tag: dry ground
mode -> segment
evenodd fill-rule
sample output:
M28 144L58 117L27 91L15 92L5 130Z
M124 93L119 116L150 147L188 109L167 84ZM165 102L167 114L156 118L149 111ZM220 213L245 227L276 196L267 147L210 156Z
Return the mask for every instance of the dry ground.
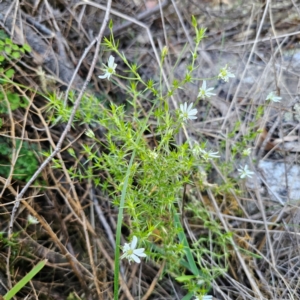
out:
M155 78L159 72L155 51L160 52L163 46L167 45L169 52L165 70L169 77L179 77L184 74L194 41L190 15L195 16L199 25L207 28L207 37L199 48L198 77L211 77L217 75L221 67L228 63L236 78L227 84L214 80L216 96L198 103L199 117L187 130L194 140L207 139L209 148L217 149L223 141L229 148L246 133L257 111L270 91L277 91L283 99L281 103L269 106L262 120L254 126L263 132L251 145L255 180L246 181L240 187L242 192L239 196L230 192L217 199L207 190L199 200L204 202L212 217L220 221L220 227L233 233L237 246L250 252L231 250L227 273L212 282L211 294L217 299L299 299L299 214L297 197L299 133L298 99L299 77L300 0L247 1L243 0L209 1L186 0L178 1L117 0L112 3L111 17L114 21L114 35L120 42L119 49L125 53L128 60L138 62L143 78ZM117 210L110 203L110 199L88 181L77 182L71 179L66 170L85 158L80 156L84 126L79 126L70 130L62 146L63 150L71 144L79 159L75 159L65 150L55 157L62 162L66 169L60 171L51 167L52 163L43 169L39 181L27 190L17 211L13 214L15 198L25 185L24 181L1 177L0 231L4 233L0 243L0 295L13 285L39 261L44 258L48 259L47 265L15 299L81 299L112 299L113 275L113 244ZM34 145L36 153L56 146L65 125L47 126L45 115L46 100L38 94L70 89L82 91L89 70L94 67L91 62L96 49L92 43L98 32L104 18L106 1L44 0L4 1L0 2L0 27L19 44L27 42L34 50L14 64L16 71L14 81L30 88L25 92L31 100L30 110L18 109L12 115L2 114L1 138L20 139ZM119 299L139 299L139 287L141 287L141 299L181 299L185 290L170 276L157 277L161 266L153 264L124 265L127 280L122 285ZM86 91L104 100L108 98L122 104L126 98L121 85L117 87L106 81L99 81L101 62L107 61L107 53L101 51ZM190 84L176 101L196 100L198 87ZM44 223L30 227L24 232L28 211L40 215ZM20 232L15 245L8 247L6 239L11 219L14 223L13 232ZM194 235L210 233L200 224L189 224ZM269 173L274 174L275 166L283 171L279 181L269 181ZM215 164L209 182L214 185L219 178L215 174L223 172ZM75 69L88 45L92 44L79 69ZM238 120L240 125L233 137L228 137ZM229 153L221 151L223 161L229 160ZM39 155L39 165L46 158ZM206 258L207 267L214 262ZM241 161L237 160L234 165L237 169ZM289 178L289 172L293 167L294 174ZM176 69L171 70L176 61ZM122 63L117 61L121 69Z

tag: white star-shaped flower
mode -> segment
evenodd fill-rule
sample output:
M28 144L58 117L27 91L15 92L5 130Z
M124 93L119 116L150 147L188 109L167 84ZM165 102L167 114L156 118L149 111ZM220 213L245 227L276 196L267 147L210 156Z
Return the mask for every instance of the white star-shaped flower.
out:
M115 74L115 70L117 66L118 65L114 63L115 58L111 55L110 56L108 62L108 66L104 65L104 70L105 74L100 76L97 76L102 79L108 78L107 79L109 80L111 76L111 75Z
M40 222L35 217L29 214L27 218L27 221L29 225L33 224L37 224Z
M201 157L206 161L207 161L214 158L218 158L221 156L217 155L219 153L217 152L212 152L210 149L208 152L203 149L201 149L200 152Z
M266 101L279 102L280 102L282 98L277 96L276 96L274 92L270 92L267 97L266 100Z
M206 82L204 79L202 86L199 90L198 98L200 98L204 99L205 97L209 97L208 98L214 95L217 95L213 93L210 92L215 88L206 88Z
M218 78L224 80L226 82L228 82L229 78L233 78L236 76L227 69L228 65L226 63L226 66L220 70L220 72L218 76Z
M252 174L253 176L254 172L250 171L248 167L248 165L245 165L243 168L242 165L240 169L238 169L238 171L240 174L240 178L242 178L242 179L247 177L252 178Z
M189 120L196 119L197 119L196 115L198 111L194 108L195 109L192 109L193 105L193 103L190 103L188 107L186 101L184 104L180 104L180 117L184 123L185 122Z
M126 243L124 244L123 249L123 254L120 259L127 258L130 264L132 260L133 261L137 263L140 263L141 261L139 257L145 257L147 256L144 252L145 249L143 248L136 249L137 244L138 240L136 236L133 236L132 242L130 244Z
M207 151L202 148L198 143L196 143L193 148L192 151L195 155L199 155L200 156L206 161L211 160L209 159L219 158L218 152L212 152L211 150Z

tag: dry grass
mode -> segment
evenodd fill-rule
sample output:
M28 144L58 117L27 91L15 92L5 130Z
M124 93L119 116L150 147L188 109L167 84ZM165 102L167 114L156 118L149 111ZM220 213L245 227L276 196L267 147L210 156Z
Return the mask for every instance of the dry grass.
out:
M138 62L143 78L151 78L159 73L157 52L166 44L170 50L164 68L165 78L180 77L185 70L193 43L193 33L189 18L194 14L200 26L207 28L207 36L200 50L198 77L213 77L227 62L237 77L229 84L216 83L217 96L198 103L199 117L177 142L182 142L188 137L197 140L207 139L210 147L217 148L224 141L227 150L244 136L269 91L278 91L284 99L282 103L270 106L255 127L263 131L252 145L253 167L257 172L253 181L240 187L242 193L238 195L231 191L217 198L208 187L204 194L196 193L197 201L202 201L224 231L233 232L235 243L230 251L227 273L212 282L212 293L216 299L299 299L299 213L297 201L290 201L286 186L286 197L279 203L274 200L266 184L264 175L258 164L264 160L283 162L287 170L298 163L299 135L297 113L294 108L298 100L299 79L296 59L299 41L300 7L294 0L276 1L203 1L162 1L163 9L155 6L153 1L123 1L113 2L111 17L114 21L115 38L120 40L119 49L125 53L128 60ZM113 259L117 209L111 205L109 197L94 187L89 180L73 181L67 170L85 162L85 158L81 153L81 144L87 141L83 133L86 128L79 125L67 132L64 125L48 126L47 101L37 92L72 89L82 92L88 72L93 71L87 92L107 97L121 103L125 101L121 80L118 88L105 81L99 82L100 62L93 68L93 56L97 52L93 40L98 33L105 15L106 1L85 2L71 1L27 1L21 3L5 1L0 2L0 25L19 42L26 40L34 50L31 57L26 57L15 66L17 71L14 81L27 86L27 90L16 85L10 87L28 99L30 106L2 116L1 136L10 138L14 144L17 139L35 145L36 153L49 148L56 149L62 133L66 133L60 152L55 156L64 169L56 170L51 163L43 168L36 185L31 185L21 199L19 208L15 201L24 186L24 182L16 181L10 176L6 178L0 177L1 187L0 222L1 232L8 232L13 221L13 232L20 232L15 244L8 247L4 240L0 244L0 295L4 293L30 270L41 259L48 258L47 266L16 299L65 299L73 292L73 299L113 299ZM180 299L185 295L182 287L169 276L163 276L163 266L148 263L141 265L123 265L122 270L120 299ZM199 87L191 84L181 93L181 99L173 98L171 105L176 108L178 103L187 99L195 101ZM202 225L189 223L190 238L209 233ZM218 165L213 165L214 172L208 180L212 184L222 180L222 173ZM28 213L37 217L41 224L24 230ZM203 257L203 263L209 268L217 263L209 257ZM90 48L76 74L75 69L86 48ZM238 120L240 124L233 139L228 136ZM13 146L12 165L18 156L18 149ZM220 149L224 162L230 159L228 152ZM72 157L67 150L70 146L75 150L76 158ZM149 108L141 99L141 103L146 112ZM46 159L37 154L40 164ZM285 119L287 113L292 114L292 119ZM106 61L105 54L101 53L101 60ZM235 164L237 168L242 161L237 160ZM149 12L145 7L145 3L149 5Z

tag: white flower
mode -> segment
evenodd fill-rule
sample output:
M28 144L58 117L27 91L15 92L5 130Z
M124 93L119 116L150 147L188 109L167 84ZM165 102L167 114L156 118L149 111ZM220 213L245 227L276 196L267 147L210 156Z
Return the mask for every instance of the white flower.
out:
M199 155L206 161L207 161L214 158L219 158L218 152L212 152L211 150L207 151L203 149L202 149L200 145L195 145L192 150L192 151L195 155Z
M155 151L149 151L149 155L152 159L156 160L154 159L157 159L158 155Z
M37 224L40 222L35 217L29 214L27 218L27 221L29 225L33 224Z
M295 114L293 114L293 118L294 116L296 120L300 121L300 105L299 104L295 104L293 108L294 108L295 112Z
M207 90L206 86L206 82L204 79L202 86L199 90L198 98L203 98L208 97L208 98L214 95L216 95L216 94L209 92L211 91L215 88L208 88Z
M189 120L195 119L198 117L194 116L197 114L197 109L192 109L193 103L190 103L189 107L188 105L187 107L187 102L183 103L185 104L180 104L180 118L185 122Z
M248 169L248 165L245 165L244 168L241 166L240 167L242 168L238 169L238 171L240 174L240 178L244 178L248 177L252 178L252 175L255 173L253 172Z
M217 155L219 153L217 152L212 152L210 149L208 152L203 149L201 149L200 154L202 158L206 161L207 161L214 158L218 158L221 156Z
M248 149L244 149L242 153L243 156L249 156L251 154L251 150L253 149L249 148L246 148Z
M233 78L236 76L228 70L227 69L228 65L226 63L226 66L220 70L220 72L218 76L218 78L224 80L226 82L228 82L229 78Z
M209 295L205 295L207 296L198 296L194 299L197 300L212 300L213 298L213 296Z
M192 151L194 155L198 155L202 157L205 161L207 161L214 158L219 158L218 152L212 152L210 149L208 152L202 148L204 147L200 145L199 146L198 142L195 142L195 146L194 144Z
M114 63L114 59L115 59L111 54L108 61L108 66L104 65L105 69L104 67L105 74L100 76L97 76L102 79L108 78L107 79L109 80L111 75L115 73L115 70L117 66L118 65Z
M276 102L280 102L282 98L275 95L274 92L270 92L265 100L268 101Z
M126 243L124 244L123 249L123 254L120 259L127 258L130 264L131 261L135 261L136 263L140 263L141 261L139 257L144 257L148 256L144 253L144 248L142 248L136 249L137 244L138 240L136 236L133 236L132 242L130 244Z

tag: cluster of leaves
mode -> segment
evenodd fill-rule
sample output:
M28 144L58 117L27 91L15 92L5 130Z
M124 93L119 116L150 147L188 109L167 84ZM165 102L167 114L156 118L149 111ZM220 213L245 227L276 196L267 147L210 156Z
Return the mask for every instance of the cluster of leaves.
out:
M23 54L27 51L27 52L31 51L30 46L26 44L21 46L17 45L0 29L0 84L2 85L0 91L0 114L6 114L17 109L27 107L29 103L27 99L12 90L13 84L9 83L10 78L11 79L15 72L10 62L20 59ZM36 170L38 166L38 161L35 155L35 151L28 143L17 140L15 144L16 149L15 150L20 148L17 159L14 165L12 176L14 180L26 181L29 180ZM10 175L12 166L13 143L7 138L0 138L0 175L6 178ZM2 120L1 118L0 129L2 125Z
M22 108L27 106L28 102L24 97L20 97L19 94L12 91L6 88L8 81L12 78L15 73L10 61L14 61L20 59L22 55L26 52L30 52L31 50L30 46L26 44L20 46L16 44L7 36L3 30L0 30L0 83L3 87L0 91L0 113L8 113L8 111L13 111L21 107Z
M14 69L10 67L8 68L6 67L9 60L16 60L20 59L22 55L26 52L30 52L31 50L30 46L28 44L24 44L20 46L16 44L7 36L3 30L0 30L0 74L4 74L6 78L11 79L14 74Z
M20 97L19 94L9 90L4 91L4 87L8 80L12 78L15 72L10 61L14 61L20 59L22 55L26 52L30 52L32 50L28 44L20 45L22 46L16 44L7 36L3 30L0 30L0 84L3 84L3 89L0 90L0 113L8 113L9 110L13 111L19 108L25 107L29 104L24 97Z
M36 157L34 147L26 142L23 142L21 146L21 140L16 140L16 149L20 149L18 157L16 162L14 166L12 178L15 180L25 181L29 180L38 168L38 161ZM0 158L1 156L0 163L0 175L4 177L4 178L8 178L12 167L11 163L12 159L12 143L8 139L4 138L0 138Z
M21 98L18 93L13 92L9 91L5 92L0 91L0 113L2 113L6 114L10 111L13 111L19 108L24 108L28 106L28 102L26 98L21 96Z
M71 91L68 95L67 102L64 101L65 95L63 94L57 95L59 94L51 94L45 98L48 99L49 103L47 112L49 113L48 116L49 120L52 124L56 124L58 121L65 122L69 120L73 107L73 105L76 99L76 94ZM98 114L99 108L99 103L103 103L104 97L98 99L92 95L85 94L82 99L79 108L76 112L74 119L73 126L77 123L83 124L90 124L94 121Z
M11 237L9 238L7 237L7 233L3 232L0 232L0 249L10 247L16 247L17 250L18 248L18 239L19 233L13 233Z

